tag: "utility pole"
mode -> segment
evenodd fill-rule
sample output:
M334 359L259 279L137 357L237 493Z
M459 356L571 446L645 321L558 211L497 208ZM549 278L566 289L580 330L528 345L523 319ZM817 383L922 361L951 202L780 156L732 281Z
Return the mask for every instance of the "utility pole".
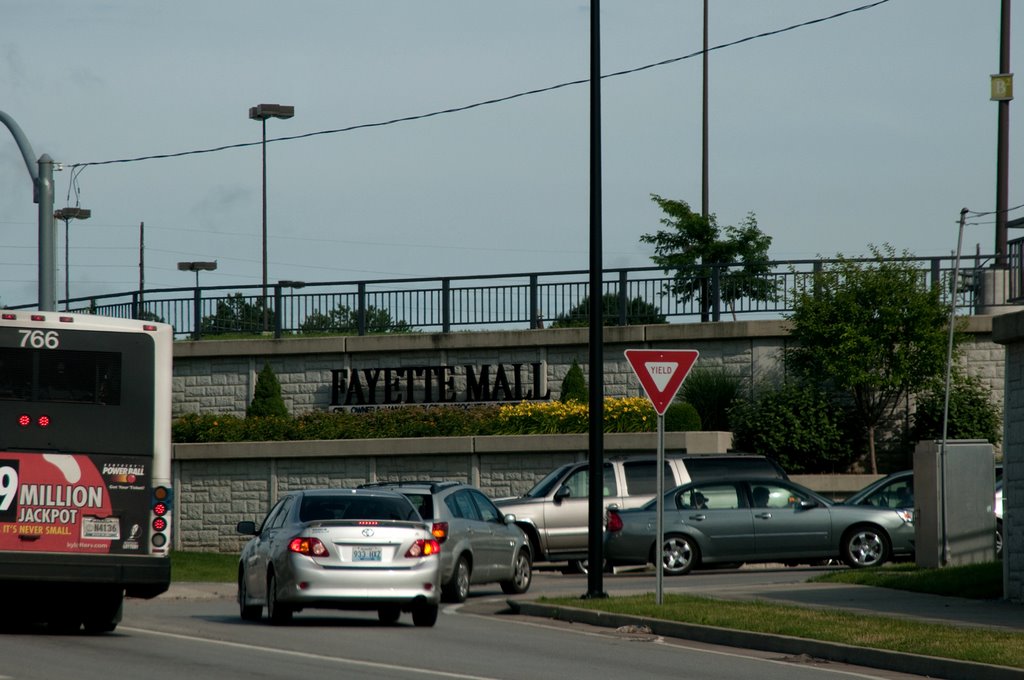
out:
M997 160L996 204L995 214L996 230L996 268L1006 268L1008 264L1008 238L1007 234L1009 130L1009 106L1012 99L1012 75L1010 71L1010 30L1011 0L1002 0L1001 5L999 72L993 79L992 96L998 103Z

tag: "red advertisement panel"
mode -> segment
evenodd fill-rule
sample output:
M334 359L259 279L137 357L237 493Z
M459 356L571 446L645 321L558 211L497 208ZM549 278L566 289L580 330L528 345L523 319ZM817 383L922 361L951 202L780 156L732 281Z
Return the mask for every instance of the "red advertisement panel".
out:
M148 534L150 482L149 460L84 455L0 452L0 551L21 551L137 554L144 551Z

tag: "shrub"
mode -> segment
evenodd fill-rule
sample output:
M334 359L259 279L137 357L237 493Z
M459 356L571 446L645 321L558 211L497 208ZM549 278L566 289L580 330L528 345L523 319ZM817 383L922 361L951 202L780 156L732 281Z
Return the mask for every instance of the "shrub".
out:
M729 413L734 439L736 449L773 457L789 474L845 472L856 457L848 414L823 392L813 387L788 382L778 387L765 386L755 400L738 400Z
M951 377L948 414L947 435L948 439L983 439L995 444L1001 441L1003 424L1000 409L992 400L990 390L977 378L956 372ZM945 379L933 381L918 398L916 411L912 417L911 438L913 442L926 440L941 439L943 428L943 414L945 402Z
M698 411L692 404L687 402L675 401L667 407L665 414L665 432L674 431L678 432L699 431L703 429L702 418Z
M215 414L188 414L177 419L172 426L173 439L176 443L421 437L511 434L551 434L584 433L589 431L589 408L585 402L524 402L514 404L488 405L468 408L408 406L362 413L332 412L311 412L294 418L287 416L266 416L247 418ZM607 398L604 403L604 432L654 432L657 424L656 413L647 398ZM690 431L700 429L699 417L691 405L679 403L670 406L666 415L666 431Z
M562 381L559 400L563 402L576 401L585 403L589 403L589 393L583 372L575 358Z
M281 394L279 381L267 362L257 377L253 398L246 411L246 418L272 416L286 418L289 414Z
M681 397L685 402L692 404L698 414L702 429L714 431L728 431L730 426L728 413L733 404L740 395L743 379L720 368L698 368L688 374L681 388Z

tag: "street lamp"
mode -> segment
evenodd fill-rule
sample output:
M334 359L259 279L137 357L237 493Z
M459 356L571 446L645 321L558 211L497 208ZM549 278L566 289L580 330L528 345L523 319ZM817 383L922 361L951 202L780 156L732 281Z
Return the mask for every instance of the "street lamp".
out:
M192 262L178 262L177 265L178 269L182 271L190 271L195 272L196 284L196 288L199 289L199 271L212 271L217 269L217 262L194 261Z
M267 193L266 184L266 119L271 118L288 119L294 116L294 106L274 104L260 104L249 109L249 119L260 120L262 125L262 293L263 315L263 332L268 331L267 287L268 283L267 250L267 208L266 199Z
M91 210L75 207L67 207L54 211L54 218L64 221L65 225L65 311L69 311L69 302L70 298L69 291L69 229L69 222L73 219L78 219L82 220L87 219L91 216Z

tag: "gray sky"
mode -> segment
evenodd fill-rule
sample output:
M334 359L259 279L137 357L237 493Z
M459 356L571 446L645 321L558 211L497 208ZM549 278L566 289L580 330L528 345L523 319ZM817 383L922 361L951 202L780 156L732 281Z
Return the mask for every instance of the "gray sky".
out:
M260 142L260 123L248 119L248 107L264 102L294 105L294 119L267 121L268 139L347 128L439 111L589 78L589 3L582 0L303 0L290 3L228 0L3 0L0 57L0 109L17 120L36 151L66 165L56 176L56 207L78 204L93 211L90 220L70 225L71 296L136 290L139 279L139 223L145 222L145 288L194 285L193 274L176 270L178 260L218 260L220 269L201 276L204 286L261 283L261 165L259 144L214 153L69 169L69 165ZM772 241L773 260L866 254L869 244L889 244L922 257L955 251L960 208L990 212L995 206L997 104L989 100L989 75L998 71L999 0L890 0L874 8L712 52L710 60L710 207L721 225L737 224L751 211ZM586 269L589 263L589 86L585 83L452 114L268 144L269 280L324 281ZM701 60L699 56L602 81L604 266L649 266L652 249L639 238L662 227L651 193L701 206ZM603 73L627 70L695 53L702 47L700 0L603 0L601 7ZM0 126L0 303L22 304L36 301L37 213L23 160L9 132ZM710 45L720 45L869 4L869 0L709 0ZM1022 152L1011 106L1009 206L1021 205ZM994 251L993 218L981 217L965 233L964 253ZM58 221L58 298L64 295L64 225ZM1018 7L1012 35L1024 36Z

